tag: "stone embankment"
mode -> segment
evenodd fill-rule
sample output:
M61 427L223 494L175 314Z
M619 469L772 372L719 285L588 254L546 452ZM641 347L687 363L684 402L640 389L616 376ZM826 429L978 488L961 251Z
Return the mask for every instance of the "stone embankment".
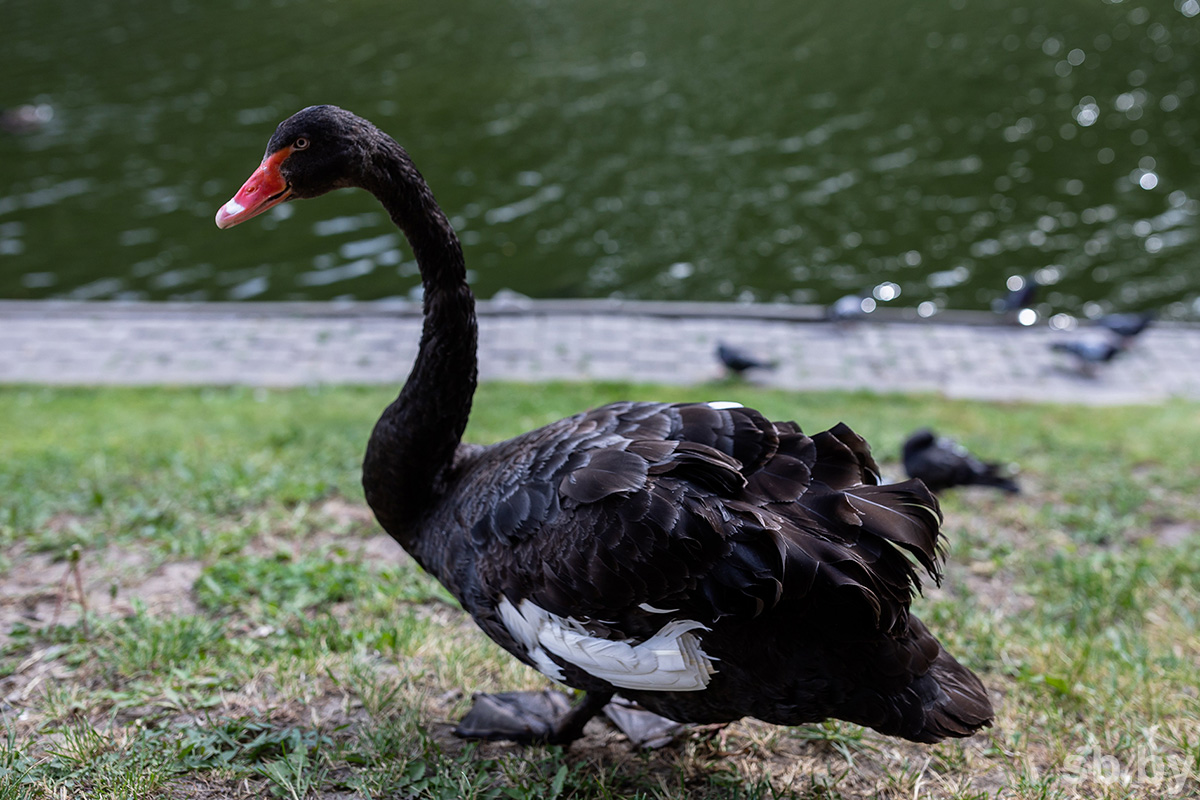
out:
M721 340L778 363L774 371L753 371L746 377L756 384L798 390L845 389L884 392L925 392L980 399L1110 404L1158 402L1173 397L1200 399L1200 325L1159 323L1151 327L1114 360L1085 376L1065 354L1051 351L1051 342L1103 337L1104 330L1085 326L1069 332L1006 323L987 313L945 313L928 320L879 313L854 323L830 323L813 307L733 304L523 300L480 303L480 375L483 380L601 380L693 384L721 379L725 375L713 352ZM0 383L75 385L228 385L397 384L404 378L416 353L421 324L419 305L383 303L91 303L0 301Z

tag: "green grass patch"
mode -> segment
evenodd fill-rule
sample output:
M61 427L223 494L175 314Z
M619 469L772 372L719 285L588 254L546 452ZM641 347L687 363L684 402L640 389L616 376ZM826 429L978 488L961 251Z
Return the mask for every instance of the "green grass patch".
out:
M546 681L487 642L450 596L383 536L362 504L358 466L369 430L394 392L379 388L261 389L0 389L0 569L0 798L286 797L554 798L1181 797L1197 791L1200 745L1200 405L1109 408L956 402L931 397L765 391L738 384L685 388L599 384L481 386L467 439L490 443L613 399L736 400L814 432L843 420L870 441L887 474L899 478L898 451L907 432L925 425L953 435L983 455L1020 464L1024 494L1012 499L979 489L946 496L947 580L918 601L915 609L956 655L979 672L997 700L997 727L968 741L922 748L838 722L787 730L750 721L693 736L654 754L637 753L601 726L570 750L462 744L447 733L474 691L543 687Z

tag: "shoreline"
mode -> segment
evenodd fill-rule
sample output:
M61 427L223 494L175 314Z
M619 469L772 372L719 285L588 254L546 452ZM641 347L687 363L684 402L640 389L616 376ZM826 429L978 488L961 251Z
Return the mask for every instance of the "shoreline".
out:
M514 298L479 302L480 380L611 380L688 385L722 380L724 372L712 353L721 340L780 363L776 371L752 371L747 377L755 385L792 390L853 390L932 393L954 398L1096 404L1156 403L1176 397L1200 400L1200 324L1158 322L1091 378L1077 372L1066 355L1050 351L1051 342L1100 337L1103 330L1085 325L1071 332L1052 331L1044 324L1023 328L987 312L947 311L923 320L911 309L880 309L862 322L830 323L819 306L602 300L537 300ZM421 326L421 304L411 302L161 303L50 301L0 301L0 383L64 385L228 385L284 386L401 383L415 357Z

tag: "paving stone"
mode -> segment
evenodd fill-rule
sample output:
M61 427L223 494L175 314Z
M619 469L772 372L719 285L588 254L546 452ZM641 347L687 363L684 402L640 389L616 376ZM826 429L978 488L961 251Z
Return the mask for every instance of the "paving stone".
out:
M882 320L837 326L820 320L820 314L763 306L700 304L616 304L606 301L530 301L523 312L480 306L480 376L486 380L600 379L691 384L722 379L725 373L713 357L717 341L725 341L779 362L778 370L751 372L753 384L780 388L939 392L948 396L999 400L1095 403L1155 403L1174 396L1200 399L1200 326L1162 323L1150 329L1125 353L1090 377L1080 376L1063 354L1050 351L1052 341L1100 335L1094 330L1070 334L998 324L988 316L953 315L954 322ZM289 386L323 383L396 383L403 379L416 353L422 326L419 309L371 304L155 304L46 302L0 302L0 382L62 384L229 384Z

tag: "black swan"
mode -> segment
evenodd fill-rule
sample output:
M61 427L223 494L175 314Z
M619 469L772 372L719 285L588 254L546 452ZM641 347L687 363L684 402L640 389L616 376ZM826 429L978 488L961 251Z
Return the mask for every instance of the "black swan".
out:
M905 470L910 478L919 479L934 493L958 486L978 485L995 487L1009 493L1019 493L1020 489L1002 464L982 461L953 439L937 436L930 429L921 429L910 435L903 445L902 458Z
M585 692L582 701L565 713L541 692L480 696L457 732L470 736L566 744L581 735L584 723L618 693L657 714L682 722L725 723L748 715L787 726L837 717L920 742L970 735L992 721L990 699L978 678L949 655L909 609L921 569L938 578L940 514L936 500L919 481L880 487L867 443L842 424L809 438L793 422L775 423L737 404L615 402L489 447L461 444L476 383L476 316L458 239L405 150L369 122L334 106L304 108L277 127L259 168L215 217L219 228L234 226L286 200L315 197L336 188L358 186L374 194L407 237L421 268L425 321L418 356L400 395L383 413L368 441L363 468L364 493L381 526L449 589L485 632L512 655L557 681Z

